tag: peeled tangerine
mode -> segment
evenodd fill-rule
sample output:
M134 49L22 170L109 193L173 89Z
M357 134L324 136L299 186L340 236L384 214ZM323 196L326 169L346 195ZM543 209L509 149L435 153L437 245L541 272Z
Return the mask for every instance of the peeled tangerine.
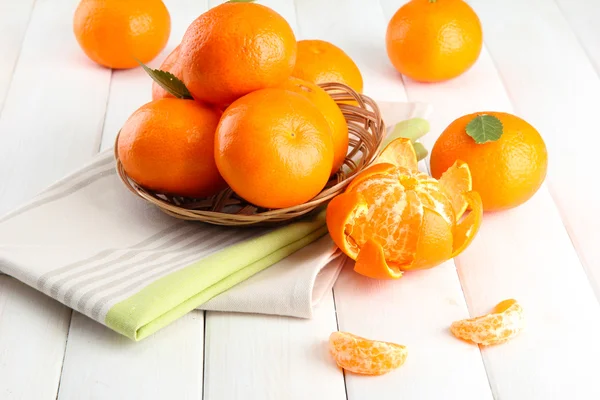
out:
M379 279L396 279L402 277L402 271L431 268L461 253L470 243L479 229L483 211L480 195L472 190L471 175L467 164L457 160L438 180L418 171L417 158L413 147L409 139L399 138L390 143L381 153L374 164L356 176L344 193L334 198L327 208L327 224L331 237L342 251L356 261L354 271L369 277ZM471 211L465 216L467 210Z
M486 346L505 342L513 338L519 334L524 326L524 319L523 310L520 304L514 299L507 299L498 304L492 312L483 316L453 322L450 328L451 332L457 337L461 339Z
M330 353L335 360L338 366L354 373L368 375L381 375L401 366L405 362L407 355L407 351L406 347L398 344L386 342L370 340L345 332L333 332L330 336L329 343Z

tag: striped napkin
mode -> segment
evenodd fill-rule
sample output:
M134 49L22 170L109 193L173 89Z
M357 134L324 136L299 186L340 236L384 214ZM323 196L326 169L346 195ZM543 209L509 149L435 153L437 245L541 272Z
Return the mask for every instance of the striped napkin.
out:
M89 164L45 190L31 201L0 219L0 270L135 341L144 338L195 308L215 310L272 314L310 318L314 307L331 288L346 260L328 237L323 210L280 228L230 228L178 220L163 213L154 206L128 192L117 177L112 150L97 155ZM381 104L385 117L398 121L422 115L427 107L410 103Z

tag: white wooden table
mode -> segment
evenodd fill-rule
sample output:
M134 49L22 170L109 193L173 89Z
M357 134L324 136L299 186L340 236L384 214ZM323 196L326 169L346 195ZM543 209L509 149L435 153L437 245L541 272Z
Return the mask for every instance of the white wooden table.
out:
M319 38L331 41L349 52L364 73L366 94L378 100L421 101L433 104L432 132L423 140L429 149L446 124L466 113L485 110L510 111L530 121L543 135L550 150L550 173L545 185L525 206L506 212L486 216L478 238L460 257L432 270L407 274L400 281L382 282L362 278L350 270L344 270L331 295L319 307L313 320L194 311L159 333L136 344L9 277L0 275L0 399L312 399L340 400L385 399L544 399L600 399L600 191L598 187L600 86L600 0L471 0L484 26L485 47L477 64L464 76L449 82L432 85L416 83L396 75L386 57L384 39L387 22L404 0L260 0L286 17L299 38ZM111 71L91 64L80 51L72 33L72 16L78 0L0 0L0 215L10 210L111 145L119 128L132 111L150 99L150 81L141 70ZM346 376L334 366L325 349L328 334L337 329L410 346L406 365L383 377ZM486 312L499 301L513 296L526 307L528 328L520 337L505 345L482 350L450 336L448 326L454 320ZM204 0L165 0L172 16L172 37L166 50L151 64L156 66L180 40L189 22L216 2Z

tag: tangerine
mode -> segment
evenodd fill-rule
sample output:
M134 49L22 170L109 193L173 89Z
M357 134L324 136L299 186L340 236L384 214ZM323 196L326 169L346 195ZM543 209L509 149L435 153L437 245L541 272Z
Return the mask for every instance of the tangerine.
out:
M328 123L331 130L334 149L334 156L331 174L337 173L344 161L348 151L349 138L348 131L348 126L344 116L337 104L325 90L313 83L295 77L291 77L278 87L300 94L310 100L321 112Z
M253 92L235 101L224 112L217 128L215 144L215 158L220 173L234 191L247 201L261 207L270 208L281 208L294 206L306 202L318 194L326 184L331 172L333 160L333 145L331 131L325 117L305 96L279 88L269 88Z
M317 84L321 84L331 82L336 82L345 84L361 94L363 90L363 79L360 71L358 67L350 57L340 48L326 41L320 40L302 40L298 42L298 50L296 63L292 73L292 76Z
M195 99L203 102L221 105L229 104L238 98L253 91L278 85L290 76L296 60L296 39L290 26L283 17L270 8L254 3L226 2L207 11L194 21L188 28L182 40L180 54L180 61L183 81Z
M387 27L386 40L387 54L394 67L401 73L417 81L430 82L437 82L447 80L458 76L470 68L478 58L481 51L483 42L481 25L478 16L468 4L462 0L412 0L403 5L392 17Z
M220 176L215 163L213 151L215 130L219 121L220 112L192 100L166 98L147 103L134 112L125 123L120 132L117 145L118 156L128 176L145 188L162 193L198 198L214 195L227 186Z
M73 25L75 36L80 46L87 56L98 64L111 68L118 69L132 68L138 66L136 58L145 64L155 58L165 46L170 34L170 15L162 0L82 0L75 11Z
M327 225L332 239L345 254L356 261L354 269L360 274L377 279L396 279L402 277L402 271L417 269L431 268L459 254L471 243L480 226L482 214L481 199L476 192L468 191L468 187L455 182L463 179L461 166L457 165L449 169L443 181L438 181L416 169L416 154L409 139L399 138L391 142L378 157L386 162L378 162L358 174L343 193L332 199L327 209ZM466 217L458 219L456 210L462 210L463 204L455 202L457 197L461 197L471 211Z
M472 177L472 188L481 195L484 211L494 211L507 209L520 205L532 197L542 184L546 176L548 159L546 146L541 136L534 127L519 117L504 112L483 112L466 115L455 120L445 129L432 148L430 162L432 175L437 178L448 168L459 159L467 163ZM466 125L478 115L489 115L498 118L502 124L502 133L499 139L479 144L466 133Z

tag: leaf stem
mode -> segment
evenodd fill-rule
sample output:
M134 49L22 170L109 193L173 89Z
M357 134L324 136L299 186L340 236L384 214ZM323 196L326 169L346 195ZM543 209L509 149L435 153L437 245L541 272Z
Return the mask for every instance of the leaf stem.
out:
M415 150L415 152L417 156L418 161L422 160L428 155L428 151L422 144L417 142L418 143L413 143L413 146Z

